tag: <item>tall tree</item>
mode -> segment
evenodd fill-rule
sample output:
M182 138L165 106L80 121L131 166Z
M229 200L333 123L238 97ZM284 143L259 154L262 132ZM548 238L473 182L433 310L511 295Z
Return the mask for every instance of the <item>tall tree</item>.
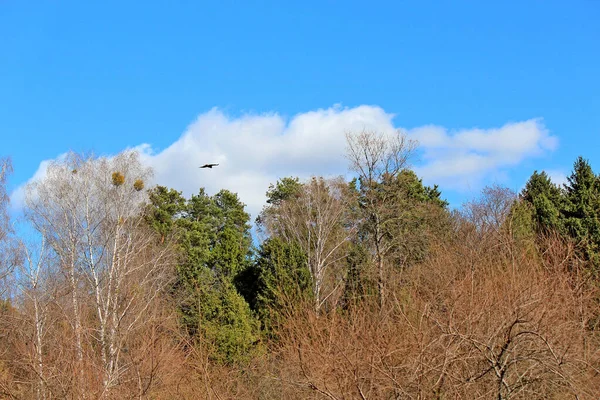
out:
M560 188L555 185L544 171L540 173L536 170L532 175L521 192L520 198L531 205L532 216L536 224L536 230L540 233L552 230L560 229L561 218L562 196Z
M180 217L184 211L186 206L186 201L181 192L161 186L158 186L149 191L149 203L146 208L144 216L147 222L151 227L161 235L161 242L165 241L166 236L172 234L176 219Z
M410 159L413 155L416 148L416 142L412 141L399 131L392 135L370 131L347 134L347 156L349 160L351 170L357 174L357 185L360 207L362 211L362 229L367 231L372 250L374 254L377 268L377 281L380 305L384 305L386 292L385 285L385 267L388 255L397 243L390 234L390 230L396 221L400 218L398 214L400 210L396 201L397 191L392 187L392 183L396 181L401 172L407 168Z
M15 254L10 247L10 236L13 232L8 213L9 197L6 188L7 179L12 171L12 164L10 158L2 158L0 161L0 286L0 296L4 293L5 288L3 282L10 272L11 269L15 262L14 258Z
M310 272L307 266L307 258L305 253L297 243L287 243L279 237L272 237L262 243L250 275L248 275L246 281L253 283L253 287L247 291L250 304L260 318L264 332L269 336L273 335L273 326L280 322L281 312L287 308L311 300L313 287Z
M573 170L565 187L565 200L563 208L564 230L577 243L584 255L592 264L597 275L600 264L600 178L595 175L588 161L579 156L574 165Z
M22 300L22 320L26 322L21 329L23 336L28 336L32 339L26 347L23 358L31 361L28 366L35 374L33 391L38 400L48 398L48 384L51 380L45 354L48 350L47 333L49 322L49 309L53 301L52 288L47 282L53 271L49 268L48 251L43 234L40 245L20 243L19 250L21 254L20 261L17 265L17 271L15 278L15 282ZM31 330L24 328L31 326Z
M293 195L273 203L262 212L261 221L271 236L280 237L288 243L295 243L303 250L307 257L307 265L312 277L314 305L317 314L329 298L340 289L343 282L343 275L340 268L335 268L347 254L345 247L355 232L355 225L348 219L350 202L348 186L341 178L335 179L327 179L314 177L299 187L294 187Z
M77 368L80 372L85 370L84 354L88 353L94 358L98 355L101 374L100 397L109 396L113 388L120 384L123 374L128 370L123 361L123 351L136 328L143 324L164 289L169 283L173 265L168 247L158 247L156 238L147 231L141 212L147 199L147 194L141 189L152 171L142 166L137 152L124 152L112 158L81 157L71 153L63 160L50 164L45 178L29 185L26 200L26 215L54 252L69 283L71 298L71 321L76 339ZM82 310L85 302L93 303L94 319L84 318ZM80 381L79 396L84 396L86 389Z
M238 276L251 266L252 246L248 213L244 211L245 206L233 192L223 190L210 197L203 189L186 200L179 192L159 186L151 190L150 196L151 204L146 213L148 223L164 235L171 235L179 248L181 256L177 269L178 273L175 290L183 323L192 338L205 342L212 351L212 357L220 362L232 363L245 360L250 354L257 339L258 325L252 314L249 306L237 290Z
M431 187L425 186L422 181L412 170L404 169L394 178L387 179L383 182L382 189L388 192L387 196L390 203L395 209L381 229L385 236L387 258L399 270L405 269L423 260L430 252L430 244L435 240L441 241L449 231L449 216L446 210L447 202L441 198L441 194L437 186Z

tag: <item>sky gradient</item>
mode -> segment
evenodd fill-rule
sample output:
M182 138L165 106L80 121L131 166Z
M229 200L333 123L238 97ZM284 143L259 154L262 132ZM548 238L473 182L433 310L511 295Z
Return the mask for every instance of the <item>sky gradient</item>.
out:
M210 194L223 187L238 192L253 214L260 209L268 184L285 175L336 174L345 172L343 132L365 128L383 130L403 129L422 144L415 168L428 184L439 183L445 197L455 206L476 194L482 185L496 182L518 190L534 169L547 170L558 182L564 178L578 154L588 158L595 169L600 171L600 2L593 0L476 2L472 1L368 2L349 1L145 2L20 1L2 0L0 8L0 156L11 156L15 172L9 180L15 206L19 204L20 187L35 176L43 176L44 160L51 160L70 150L109 155L136 146L156 172L155 181L190 194L205 186ZM198 164L220 162L220 169L198 170Z

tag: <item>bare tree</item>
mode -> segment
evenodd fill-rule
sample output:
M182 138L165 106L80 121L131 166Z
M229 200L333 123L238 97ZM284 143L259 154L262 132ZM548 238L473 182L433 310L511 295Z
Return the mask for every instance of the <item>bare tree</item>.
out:
M0 160L0 241L6 239L7 235L10 231L9 218L7 212L7 206L9 201L9 197L6 190L6 181L8 176L12 171L12 165L10 159L4 158Z
M47 398L47 390L46 386L47 376L44 354L46 332L48 319L48 307L51 300L51 291L45 284L47 273L47 251L45 241L42 234L42 240L40 246L31 245L27 246L22 241L19 247L22 261L18 267L16 275L16 282L19 289L19 294L24 297L25 302L31 304L33 310L31 314L24 312L22 318L27 319L33 330L31 347L33 351L33 363L32 367L37 377L37 382L35 389L35 395L38 400Z
M493 232L498 233L509 215L512 207L517 199L517 194L510 189L499 185L493 185L484 187L479 198L470 201L464 204L462 213L477 229L482 234Z
M113 158L83 158L71 153L64 160L51 164L44 179L29 186L27 201L29 218L57 255L70 287L72 310L71 322L76 338L76 351L80 373L80 395L84 396L84 358L87 351L92 359L98 354L102 373L100 397L108 396L112 388L120 384L123 376L130 366L120 357L130 334L141 323L157 297L168 283L172 266L168 246L157 246L155 238L146 228L141 214L148 194L142 189L151 172L142 166L136 152L124 152ZM94 306L95 319L83 319L81 299L89 299ZM85 343L92 343L86 350ZM92 335L83 337L87 331Z
M57 161L49 165L44 180L29 184L26 189L26 206L25 213L26 217L37 231L44 237L44 241L51 247L58 257L61 269L65 274L70 290L72 316L68 320L73 330L75 336L76 368L79 379L79 386L82 396L85 396L84 381L85 368L84 363L84 345L81 308L80 267L79 263L83 242L83 233L80 221L81 209L80 195L84 192L81 188L74 185L82 186L77 175L77 168L86 161L71 152L63 162Z
M387 231L388 226L394 223L400 218L396 204L393 199L396 194L395 190L387 190L386 184L394 180L402 171L408 167L410 159L414 154L417 143L398 131L391 135L370 131L362 131L358 133L350 133L346 134L347 144L347 157L350 163L351 170L358 174L358 179L364 225L370 235L377 266L377 277L380 305L383 305L385 298L385 270L386 257L396 244L394 240L390 240Z
M343 247L349 241L355 230L354 224L347 219L349 208L348 187L342 178L328 179L314 177L309 181L303 184L296 195L266 210L263 216L263 221L270 233L280 236L289 242L294 242L300 245L307 255L308 261L308 266L313 282L313 294L317 313L328 299L339 289L344 280L339 271L333 271L332 267L347 255Z
M6 190L6 181L8 176L12 171L12 165L10 159L6 158L0 160L0 282L4 281L10 273L11 269L15 262L14 258L15 254L12 248L12 244L10 240L10 236L13 231L8 213L9 196ZM0 293L3 293L5 289L4 284L0 289Z

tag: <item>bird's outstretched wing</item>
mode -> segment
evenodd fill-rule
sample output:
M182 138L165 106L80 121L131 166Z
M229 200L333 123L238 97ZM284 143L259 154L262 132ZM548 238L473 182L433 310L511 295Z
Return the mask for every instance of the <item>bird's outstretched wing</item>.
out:
M211 167L216 166L220 165L216 163L212 163L210 164L206 164L198 168L213 168Z

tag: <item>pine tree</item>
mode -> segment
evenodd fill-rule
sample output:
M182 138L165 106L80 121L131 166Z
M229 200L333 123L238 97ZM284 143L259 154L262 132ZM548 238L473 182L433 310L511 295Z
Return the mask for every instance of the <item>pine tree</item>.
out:
M562 211L564 228L565 232L576 244L580 249L587 260L591 261L595 274L600 266L600 179L594 173L587 160L579 156L574 165L573 171L568 178L568 182L565 186L565 200Z
M263 242L259 250L255 263L244 275L243 285L246 289L244 293L247 300L260 319L263 331L267 337L273 339L276 335L274 329L281 321L282 316L281 312L288 307L305 302L312 301L312 281L310 272L307 266L307 256L296 243L287 243L276 236Z
M561 223L561 214L560 214L562 199L562 194L560 189L555 185L544 171L539 173L535 170L521 193L521 199L531 205L532 217L535 223L535 228L538 233L547 232L550 230L559 230L562 228Z
M178 269L178 278L174 288L182 321L190 337L204 342L212 352L211 357L218 362L233 363L245 361L254 350L258 337L258 322L254 317L248 304L237 289L238 276L250 267L252 258L252 243L250 231L249 216L237 195L224 189L212 197L202 189L188 200L184 199L179 192L161 187L151 190L151 203L146 212L147 223L164 236L172 234L182 254Z

